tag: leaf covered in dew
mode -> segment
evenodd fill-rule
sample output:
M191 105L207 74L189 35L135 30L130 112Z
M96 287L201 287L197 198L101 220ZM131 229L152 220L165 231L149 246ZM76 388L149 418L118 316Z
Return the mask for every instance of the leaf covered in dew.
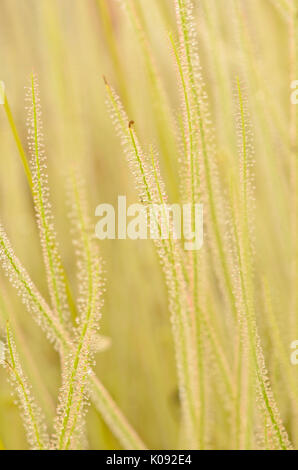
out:
M10 282L15 288L23 303L27 309L34 317L38 323L45 331L49 340L59 349L67 343L67 337L64 337L57 319L56 319L51 310L41 295L32 281L29 275L15 254L2 225L0 223L0 260L5 274L8 278Z
M171 320L176 350L177 372L179 379L179 391L182 404L183 421L190 446L195 446L197 430L198 403L197 398L197 383L198 379L195 322L193 310L189 297L183 269L182 251L178 241L173 238L173 227L170 227L169 233L171 233L169 240L156 239L155 244L164 273L168 291L169 308L171 315ZM151 158L144 152L138 140L134 127L134 121L129 121L119 98L114 90L106 82L108 106L116 129L119 134L130 169L136 181L140 199L143 204L149 207L155 204L165 204L167 197L164 183L161 177L156 156L151 148ZM160 231L159 221L157 226Z
M91 369L94 353L93 344L99 328L99 321L101 316L102 298L104 287L102 264L94 239L91 226L86 208L86 201L82 184L73 173L70 178L71 219L74 226L74 233L78 233L75 239L75 245L78 262L78 277L79 289L77 326L74 330L74 350L66 359L66 370L59 397L58 414L55 427L56 433L54 448L63 449L74 449L80 444L84 435L84 420L87 401L87 393L86 389Z
M42 120L38 81L36 77L32 74L31 81L31 86L28 87L26 99L28 106L27 129L28 127L28 143L31 159L33 189L34 201L43 255L46 268L49 289L53 308L56 315L61 323L68 323L70 314L67 302L67 295L65 278L54 226L54 218L50 201L47 168L44 145Z
M298 166L297 161L298 111L292 100L297 97L298 61L298 20L296 0L199 0L135 0L72 2L72 14L68 16L61 2L31 0L32 15L23 15L23 9L7 1L0 15L1 28L10 27L9 41L0 42L0 52L7 93L0 82L1 126L1 179L0 265L23 304L13 298L13 289L6 290L16 315L12 323L25 334L17 336L21 362L10 329L7 341L0 342L1 374L12 378L31 448L70 449L105 448L146 449L138 433L145 436L149 447L183 449L291 449L298 446L297 416L298 412L296 370L290 359L298 332L298 243ZM110 200L117 194L137 195L148 214L155 205L163 208L153 215L154 247L165 279L161 278L154 251L147 242L124 242L95 240L92 216L80 177L72 171L69 181L71 231L64 208L64 197L57 180L77 164L86 178L89 197ZM168 221L165 205L204 205L204 243L200 250L187 251L184 234L177 238L172 216ZM45 152L38 81L33 75L27 91L28 129L28 158L16 89L27 65L33 63L39 71L48 144ZM40 384L42 380L50 395L58 397L57 416L46 413L52 435L48 437L36 395L45 409ZM33 331L25 309L39 325L55 348L55 353L37 354L43 337L34 337L34 349L27 341ZM0 449L19 442L13 413L5 436L0 428ZM13 64L20 36L18 29L21 22L29 33L22 36L22 58L13 79L5 64ZM105 287L103 263L98 248L107 262L108 294L104 322L101 317ZM27 215L35 218L41 246L26 228ZM24 189L14 156L19 153L29 184ZM272 303L260 288L264 277L268 280ZM0 425L10 407L1 399ZM108 122L104 107L104 87L113 126ZM26 251L27 267L16 254ZM102 88L98 78L103 71L107 77ZM122 413L116 401L124 405L129 421ZM129 171L119 160L124 152ZM42 253L45 273L36 258ZM35 16L43 27L31 27ZM122 150L117 148L116 133L121 138ZM94 408L86 420L88 406L92 401ZM169 238L159 237L166 228ZM111 395L102 383L111 385ZM8 287L4 277L0 289ZM192 231L196 229L189 213Z
M2 363L6 368L11 380L13 390L22 413L24 425L28 441L32 449L43 450L49 447L49 438L42 410L38 406L32 394L32 391L27 379L24 374L21 365L17 352L13 336L9 325L7 323L7 339L6 354L2 362Z

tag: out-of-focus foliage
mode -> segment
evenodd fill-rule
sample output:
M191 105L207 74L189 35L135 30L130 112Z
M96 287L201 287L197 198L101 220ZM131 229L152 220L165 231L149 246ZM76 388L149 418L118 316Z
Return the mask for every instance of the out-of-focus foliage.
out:
M28 155L24 88L33 72L38 76L43 114L43 131L46 150L51 202L63 265L76 298L80 288L72 243L72 224L68 217L66 179L74 165L78 166L87 185L88 203L92 210L103 201L116 205L118 195L127 195L128 202L138 202L138 190L126 164L123 150L106 105L111 86L116 92L135 128L126 131L129 140L137 135L145 152L153 144L170 202L202 200L205 207L205 242L198 255L186 254L193 296L193 310L196 320L199 412L195 417L198 429L191 428L192 446L216 449L228 448L289 447L288 439L297 448L298 368L290 363L291 341L298 339L298 259L297 236L298 192L297 163L298 109L290 101L291 81L298 78L296 0L194 0L194 11L188 0L0 0L0 47L1 79L4 83L8 106L0 105L0 218L17 255L47 302L55 305L55 294L48 287L31 193L11 125L15 125L22 145ZM181 414L188 405L181 398L181 378L176 370L177 338L173 342L166 284L152 241L113 240L97 242L105 264L106 289L99 332L112 340L108 348L95 354L97 375L137 433L149 448L166 449L190 445L191 439L181 431ZM51 433L60 384L60 360L17 296L14 289L0 273L0 320L3 333L9 319L24 372L46 419ZM27 448L26 437L7 379L8 370L0 368L0 448ZM117 449L125 445L112 432L95 406L91 405L87 417L86 438L93 449ZM190 180L184 179L190 167ZM181 177L187 184L180 188Z

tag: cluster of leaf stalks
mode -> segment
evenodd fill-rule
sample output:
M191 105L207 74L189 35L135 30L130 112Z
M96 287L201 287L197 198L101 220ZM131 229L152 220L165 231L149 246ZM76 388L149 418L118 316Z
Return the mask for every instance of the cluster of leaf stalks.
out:
M221 446L236 449L292 449L296 435L292 425L284 425L267 369L259 322L261 304L270 325L270 340L280 353L293 413L297 411L297 380L291 367L272 304L271 288L266 275L262 275L262 302L257 287L260 277L256 270L256 212L254 140L250 115L257 112L260 126L268 134L266 117L262 114L260 101L252 110L246 96L247 77L255 84L262 81L252 63L241 8L232 0L228 2L233 13L232 30L239 47L237 69L233 79L229 79L216 46L214 4L205 0L201 7L206 19L208 39L215 52L215 74L229 121L221 148L217 144L200 59L193 0L175 0L176 30L168 33L168 44L176 72L175 89L180 101L178 117L173 113L156 65L142 14L135 0L120 0L141 50L155 108L154 117L160 144L160 153L152 145L144 144L138 134L138 121L131 121L130 110L126 110L128 90L119 85L119 96L108 78L104 78L108 107L116 131L119 136L141 203L147 207L157 204L165 205L175 196L182 203L190 203L193 211L197 203L204 203L204 247L201 251L184 252L182 242L176 238L170 221L169 239L157 238L154 243L163 271L168 295L169 317L173 337L179 398L179 435L176 448L203 449ZM85 417L87 404L90 399L125 449L146 449L145 444L125 418L107 391L92 371L94 352L100 340L97 330L100 319L103 291L102 264L93 238L81 184L73 172L69 179L69 192L78 260L79 300L74 303L57 244L48 191L37 84L34 77L28 93L29 107L28 125L31 162L29 166L6 99L4 106L21 156L34 201L51 302L47 304L16 257L4 229L0 226L0 259L6 273L27 307L60 354L62 381L53 433L49 435L42 412L33 397L16 352L11 327L7 324L7 341L5 367L15 382L30 445L34 448L68 449L87 447ZM296 221L297 217L297 112L292 117L293 218L292 250L297 259ZM293 78L297 69L297 33L296 2L276 2L291 24ZM108 11L103 0L97 3L103 14L107 41L120 84L123 76ZM291 316L293 327L297 332L297 260L293 263ZM228 435L213 437L214 428L209 424L215 420L218 407ZM284 130L272 104L271 123L282 134ZM277 172L278 164L268 161L273 177ZM233 152L225 151L225 139L230 139ZM178 167L180 192L178 196L175 174ZM173 23L162 11L162 16L167 27ZM161 235L162 221L157 219L157 229ZM264 139L268 151L273 143ZM175 148L180 148L180 156L176 158Z
M27 92L28 110L28 140L31 157L31 168L27 170L28 180L32 191L51 300L51 306L47 304L31 280L29 275L15 255L3 227L0 227L0 252L1 262L5 273L20 295L24 304L44 331L59 353L61 358L62 383L58 403L53 436L47 433L42 411L36 403L19 361L11 329L7 323L7 353L3 363L15 384L16 394L21 407L29 443L35 449L72 449L84 447L85 441L84 418L87 403L91 396L93 401L110 425L115 428L115 433L127 448L143 448L143 444L130 427L102 385L92 372L93 353L103 347L98 332L104 284L101 259L94 241L92 227L90 223L82 184L73 172L69 178L69 196L71 211L71 219L74 226L76 255L78 260L78 271L79 293L75 325L71 321L71 311L73 307L70 290L56 240L52 211L49 197L44 150L40 105L36 78L32 74L31 85Z

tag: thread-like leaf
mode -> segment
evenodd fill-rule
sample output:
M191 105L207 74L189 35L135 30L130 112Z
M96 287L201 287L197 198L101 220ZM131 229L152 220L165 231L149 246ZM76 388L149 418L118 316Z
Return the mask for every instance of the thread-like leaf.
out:
M48 338L54 345L58 351L74 353L75 348L70 339L69 334L63 327L54 315L49 307L34 285L28 274L15 255L1 224L0 227L0 260L5 273L8 278L17 291L27 309L45 332ZM91 394L93 402L106 421L125 448L130 449L144 449L145 445L127 421L109 394L96 376L92 372L90 376Z
M254 305L253 276L252 260L251 236L249 228L249 214L252 203L252 197L250 194L250 169L248 149L249 141L247 130L248 123L239 79L237 79L237 84L240 114L240 135L239 139L241 143L241 163L240 167L241 189L239 218L234 223L234 232L238 256L241 291L245 321L245 326L248 342L249 352L256 375L257 385L257 391L261 408L266 413L271 430L272 438L275 445L283 450L292 448L285 429L282 423L276 403L270 386L260 339L257 329Z
M33 193L43 255L47 273L48 284L53 308L58 318L61 323L68 322L69 318L69 311L67 303L67 293L63 269L55 234L51 205L49 199L49 190L46 171L46 162L44 150L41 116L41 109L37 79L32 74L31 81L31 85L26 96L29 103L27 125L28 123L28 142L31 155L31 159L33 186Z
M189 445L196 447L198 420L198 374L194 309L190 303L179 255L180 251L176 240L170 237L169 240L156 239L155 242L164 272L167 284L172 325L176 351L177 370L178 376L180 396L182 404L182 413L187 433ZM149 165L150 158L143 152L133 128L133 123L128 118L116 93L106 82L108 104L115 127L120 136L130 169L135 178L141 202L148 206L166 201L165 188L157 171L156 163ZM158 161L154 157L153 162Z
M49 444L49 438L48 436L44 418L41 410L33 397L32 392L27 379L24 374L18 357L15 344L9 324L7 323L6 333L7 335L7 352L8 358L5 364L9 372L13 382L14 392L18 398L19 405L21 409L25 428L28 441L32 449L42 450L48 448Z
M73 206L72 219L78 233L78 238L76 246L78 256L79 290L79 324L75 332L75 352L67 359L68 365L66 375L64 379L59 401L58 416L56 427L57 441L57 449L64 449L74 448L76 444L82 437L84 418L85 389L87 384L88 375L91 370L92 350L92 342L97 331L102 301L103 284L102 275L102 264L93 241L92 233L85 209L85 198L81 195L82 189L78 183L76 177L72 174L71 181Z

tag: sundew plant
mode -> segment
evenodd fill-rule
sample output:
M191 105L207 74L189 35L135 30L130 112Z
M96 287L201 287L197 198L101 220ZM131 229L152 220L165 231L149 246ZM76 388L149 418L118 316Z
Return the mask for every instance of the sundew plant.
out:
M0 55L1 59L0 116L0 193L0 448L49 450L96 449L179 449L292 450L298 447L298 245L297 241L298 187L298 0L0 0ZM187 251L184 238L178 237L172 218L161 212L155 221L156 236L151 239L116 237L96 238L96 206L107 203L115 207L120 194L145 209L172 204L189 207L191 231L196 232L195 207L204 207L203 246ZM162 236L166 219L168 237Z

